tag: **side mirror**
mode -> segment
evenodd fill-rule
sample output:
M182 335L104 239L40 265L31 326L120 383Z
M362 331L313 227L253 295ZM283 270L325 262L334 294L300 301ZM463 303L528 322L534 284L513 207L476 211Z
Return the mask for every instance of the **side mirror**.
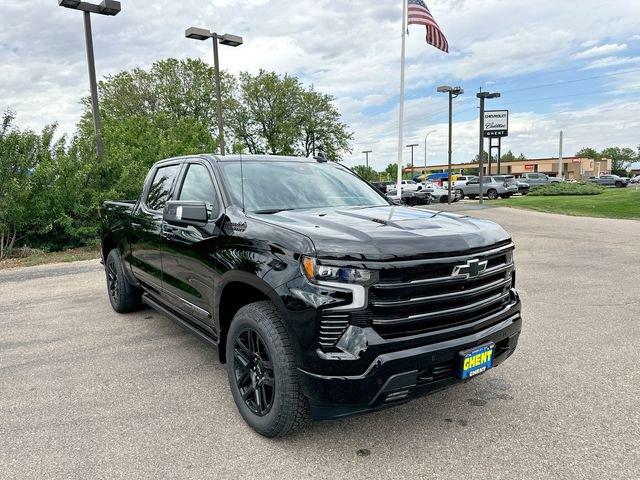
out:
M169 201L165 206L163 213L163 220L171 225L182 226L197 226L201 227L206 225L209 219L207 208L205 202L191 201Z

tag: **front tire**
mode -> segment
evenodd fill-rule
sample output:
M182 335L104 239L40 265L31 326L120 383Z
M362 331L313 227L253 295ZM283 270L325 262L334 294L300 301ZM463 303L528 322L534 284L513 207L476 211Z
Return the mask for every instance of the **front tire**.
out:
M231 324L227 338L226 349L227 373L233 398L241 415L248 425L261 435L272 438L285 436L293 431L306 427L311 421L308 399L302 394L299 384L292 346L282 319L277 309L271 302L261 301L244 306L235 315Z
M134 285L130 284L125 275L123 263L120 253L117 249L112 249L108 255L105 264L105 269L108 293L109 299L113 309L119 313L128 313L139 309L142 305L141 298L141 291Z
M487 195L488 199L492 200L496 200L499 196L497 190L493 189L490 189L487 193Z

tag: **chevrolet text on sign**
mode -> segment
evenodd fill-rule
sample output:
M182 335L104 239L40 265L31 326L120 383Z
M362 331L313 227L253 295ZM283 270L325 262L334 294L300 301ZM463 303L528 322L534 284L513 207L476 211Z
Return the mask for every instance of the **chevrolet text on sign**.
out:
M484 112L483 125L483 137L501 137L508 136L508 110L491 110Z

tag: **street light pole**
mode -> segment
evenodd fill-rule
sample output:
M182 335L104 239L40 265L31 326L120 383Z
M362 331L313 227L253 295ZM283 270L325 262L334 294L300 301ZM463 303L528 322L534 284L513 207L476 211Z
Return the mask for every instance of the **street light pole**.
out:
M102 126L100 113L96 74L94 51L92 36L92 30L90 13L93 13L110 16L116 16L121 10L120 2L113 0L104 0L98 5L83 1L77 0L58 0L59 6L71 9L83 11L86 49L90 85L92 114L94 125L96 148L96 153L99 159L103 161L104 155L104 148L102 136Z
M438 93L448 93L449 106L449 120L448 143L448 204L451 205L452 169L452 121L453 99L465 92L461 87L451 87L445 85L437 88Z
M483 92L480 88L480 92L475 95L480 99L479 135L479 204L483 204L483 192L484 176L483 172L484 166L483 152L484 142L484 119L485 99L490 98L496 98L500 97L500 93L494 92L496 93Z
M436 130L430 130L432 131L428 131L425 136L424 155L424 164L425 170L427 167L427 141L430 134L436 132Z
M414 170L414 148L420 145L417 143L413 144L406 145L407 148L411 148L411 172L413 176Z
M366 150L361 152L366 155L366 166L368 170L369 164L369 154L372 153L372 150Z
M195 27L189 27L185 33L185 37L197 40L205 40L209 38L213 40L214 79L216 94L218 133L218 137L221 155L225 155L226 151L224 136L223 109L222 103L221 90L220 70L219 66L218 43L225 45L235 47L243 44L243 39L239 36L228 34L220 35L215 32L211 32L207 29Z
M216 94L218 129L219 142L221 155L225 155L226 151L225 145L224 134L223 114L222 107L221 86L219 66L218 45L218 37L217 33L212 33L213 46L214 68L214 73Z
M101 161L104 157L104 149L102 135L102 127L97 86L94 50L92 36L92 29L90 12L83 11L86 49L90 85L92 112L96 142L96 154Z

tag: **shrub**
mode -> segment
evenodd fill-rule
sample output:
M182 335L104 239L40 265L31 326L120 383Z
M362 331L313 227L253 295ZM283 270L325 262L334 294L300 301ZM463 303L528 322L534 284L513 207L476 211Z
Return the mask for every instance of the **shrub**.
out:
M592 182L557 182L551 184L533 187L528 195L535 196L560 196L583 195L599 195L605 191L605 187Z

